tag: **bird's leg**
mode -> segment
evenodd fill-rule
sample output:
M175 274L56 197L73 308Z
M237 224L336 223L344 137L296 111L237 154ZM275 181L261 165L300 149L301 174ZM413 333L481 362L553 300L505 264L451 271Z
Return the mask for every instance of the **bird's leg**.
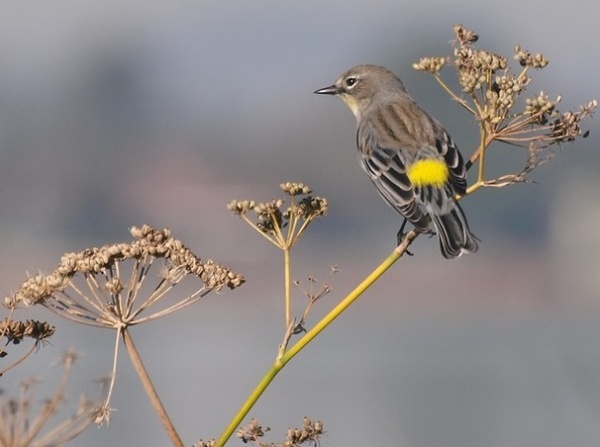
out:
M406 225L408 221L408 219L404 218L399 230L398 229L397 236L397 247L401 244L404 239L405 235L404 230ZM407 250L406 249L405 253L410 256L413 256L413 253Z
M404 232L404 231L406 224L409 221L405 218L403 218L403 221L397 233L397 246L399 246L404 238L405 233Z

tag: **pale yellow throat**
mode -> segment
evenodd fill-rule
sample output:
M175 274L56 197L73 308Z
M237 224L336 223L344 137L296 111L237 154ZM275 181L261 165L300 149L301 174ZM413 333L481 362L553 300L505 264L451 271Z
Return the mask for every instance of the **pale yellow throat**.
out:
M352 112L357 119L360 115L359 103L353 96L345 94L343 94L339 96L349 108Z

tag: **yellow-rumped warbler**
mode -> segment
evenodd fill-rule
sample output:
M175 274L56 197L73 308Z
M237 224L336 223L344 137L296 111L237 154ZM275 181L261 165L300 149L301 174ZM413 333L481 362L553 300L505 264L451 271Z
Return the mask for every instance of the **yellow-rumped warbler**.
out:
M333 85L315 91L314 93L336 95L346 103L357 119L357 142L361 165L369 175L382 197L421 232L429 231L431 220L438 236L442 253L448 259L455 258L466 252L475 252L478 248L476 238L471 234L464 213L454 198L454 194L464 194L466 189L466 171L462 156L451 138L441 125L418 106L408 94L402 82L394 73L383 67L371 65L359 65L343 73Z

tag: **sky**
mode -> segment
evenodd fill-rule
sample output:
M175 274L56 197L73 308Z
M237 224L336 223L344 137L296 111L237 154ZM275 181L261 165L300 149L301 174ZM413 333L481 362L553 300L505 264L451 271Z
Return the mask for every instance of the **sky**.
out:
M590 0L550 5L546 2L380 1L367 2L197 1L65 1L4 3L0 17L0 204L1 282L7 295L30 273L53 270L63 253L129 239L128 227L146 224L169 228L202 258L212 258L247 276L247 283L237 291L208 297L191 311L139 328L139 342L179 424L187 444L217 435L269 365L281 337L281 255L224 208L231 199L268 200L279 195L279 182L301 180L330 201L330 214L313 225L293 254L294 277L303 280L310 274L323 280L334 263L342 271L333 278L334 292L318 311L325 313L391 252L400 220L380 199L356 161L354 117L339 100L311 94L360 62L386 65L400 76L413 97L443 124L466 154L478 143L475 123L426 74L413 71L411 64L423 56L451 54L452 24L461 23L480 33L479 46L510 55L515 44L547 56L551 65L536 74L530 91L562 96L565 111L600 96L597 25L598 5ZM307 415L324 420L328 433L323 445L496 445L587 445L596 438L600 397L596 381L599 352L592 339L598 335L600 239L598 123L591 120L591 137L563 147L552 161L533 172L534 183L481 191L463 201L472 231L481 239L479 253L450 262L440 257L435 239L419 238L413 247L415 256L400 261L367 294L284 371L256 408L256 416L280 434ZM108 428L92 429L72 445L167 443L127 361L122 359L115 404L118 410ZM48 316L60 328L53 343L6 382L41 371L70 346L84 353L76 383L81 388L109 370L113 334L86 329ZM497 145L491 154L498 175L523 163L521 150Z

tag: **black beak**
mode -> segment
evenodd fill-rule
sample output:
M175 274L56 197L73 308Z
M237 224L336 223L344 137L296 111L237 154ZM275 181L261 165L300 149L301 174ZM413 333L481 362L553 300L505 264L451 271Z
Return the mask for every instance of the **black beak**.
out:
M331 86L319 89L312 93L319 94L336 95L340 92L339 88L335 85L331 85Z

